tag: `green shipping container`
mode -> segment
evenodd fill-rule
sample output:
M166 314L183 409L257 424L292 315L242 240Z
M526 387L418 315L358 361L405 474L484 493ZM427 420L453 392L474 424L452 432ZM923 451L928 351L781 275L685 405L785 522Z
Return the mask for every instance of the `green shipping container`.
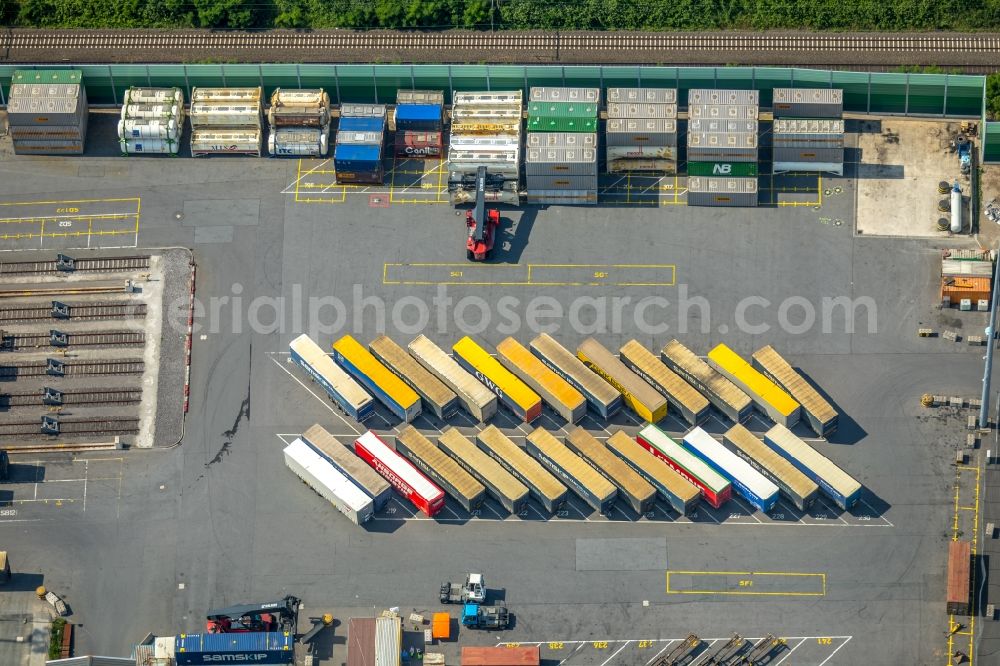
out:
M597 118L570 118L566 117L550 118L531 117L528 121L527 126L528 131L535 132L569 132L592 133L597 131Z
M537 117L542 118L596 118L598 114L598 109L596 104L591 104L575 102L531 102L528 106L528 112L529 118Z
M689 162L687 165L687 171L689 176L714 177L756 177L758 174L758 164L753 162Z

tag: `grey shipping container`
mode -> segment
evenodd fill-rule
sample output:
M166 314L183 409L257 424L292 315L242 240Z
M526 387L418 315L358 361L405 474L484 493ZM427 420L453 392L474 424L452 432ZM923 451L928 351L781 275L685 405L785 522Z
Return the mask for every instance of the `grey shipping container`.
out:
M754 90L710 89L690 89L688 93L688 104L725 105L759 106L759 92Z
M380 132L365 132L339 131L336 136L336 143L339 145L382 145L384 138L384 134Z
M33 125L13 126L8 126L8 133L14 141L25 139L30 139L51 141L70 140L82 141L85 137L86 125L79 125L61 126Z
M526 139L526 146L530 148L597 148L597 133L549 132L529 132Z
M843 161L833 162L805 162L783 161L774 161L772 164L772 173L777 174L794 172L801 173L827 173L835 175L842 176L844 172L844 165Z
M607 107L607 115L609 119L677 119L677 104L618 103L609 103Z
M540 190L577 190L596 191L598 187L598 177L596 173L592 175L528 175L525 180L526 187L529 193Z
M828 88L774 88L773 93L773 114L775 118L788 116L803 118L839 118L843 113L843 90Z
M797 147L775 146L773 150L773 161L778 162L820 163L835 162L844 162L844 148L812 147L805 148Z
M640 103L663 104L677 104L677 88L628 88L614 87L607 89L607 103Z
M537 205L596 205L598 202L598 194L596 190L528 190L526 196L527 203Z
M614 119L608 121L606 125L605 142L606 146L629 146L636 145L677 146L678 137L676 121L671 119Z
M623 145L607 146L605 149L606 161L610 161L618 159L660 159L677 160L677 149L676 145L643 145Z
M52 87L57 89L52 91L49 86L42 90L34 90L38 86L32 86L23 94L16 94L12 86L7 109L8 125L78 125L88 112L88 103L84 86L73 84ZM49 96L49 92L56 93Z
M384 615L376 618L375 623L375 660L373 666L399 666L400 662L402 633L401 622L400 618L395 615L388 616Z
M508 511L513 514L519 514L529 496L529 488L519 481L491 457L480 449L454 427L450 427L438 437L438 446L478 481L484 485L492 496Z
M758 149L758 136L756 132L706 132L688 131L687 136L687 144L689 149L749 151Z
M757 178L730 178L688 177L688 185L687 204L693 206L742 207L754 207L758 205L758 183Z
M369 104L345 103L340 106L340 117L359 117L386 118L386 106L378 104Z
M596 176L598 172L597 149L528 149L525 164L525 174L529 179L535 176Z
M19 155L82 155L84 152L84 142L71 140L65 141L24 140L13 142L14 152Z
M677 164L676 160L648 158L625 158L623 159L609 159L606 163L607 173L617 173L633 171L636 172L656 172L670 175L677 173Z
M698 105L689 107L688 116L689 119L722 119L745 120L753 120L757 119L759 114L757 106L715 105Z
M799 135L824 137L830 134L843 134L845 130L843 119L817 118L776 118L773 122L773 131L775 135Z
M757 121L750 119L704 118L695 118L688 121L688 134L709 133L732 134L757 134L758 130Z
M532 87L529 92L529 100L533 102L539 101L552 102L569 102L580 101L596 103L600 103L600 89L596 88L554 87Z
M397 90L396 104L434 104L439 106L444 104L444 92L440 90Z

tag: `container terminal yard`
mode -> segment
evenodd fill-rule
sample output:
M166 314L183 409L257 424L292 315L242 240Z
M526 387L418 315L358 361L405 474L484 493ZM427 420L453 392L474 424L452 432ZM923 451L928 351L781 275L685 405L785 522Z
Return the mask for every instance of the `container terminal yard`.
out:
M373 65L46 65L43 56L0 68L0 329L0 663L152 665L223 663L288 664L788 665L994 663L1000 646L996 583L997 385L994 380L980 421L997 249L998 126L982 117L983 76L732 67Z

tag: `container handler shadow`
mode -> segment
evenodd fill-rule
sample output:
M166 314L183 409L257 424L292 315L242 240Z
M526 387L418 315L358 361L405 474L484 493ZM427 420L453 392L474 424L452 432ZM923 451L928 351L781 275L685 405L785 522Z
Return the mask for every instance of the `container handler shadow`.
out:
M827 440L830 444L852 445L857 443L866 437L868 433L825 392L802 368L796 367L795 369L805 381L817 391L833 408L838 414L838 421L837 430Z
M494 248L491 263L508 264L518 264L521 260L522 255L529 242L530 237L537 214L537 207L528 206L520 210L520 216L515 220L508 216L501 215L501 225L498 231L497 243Z

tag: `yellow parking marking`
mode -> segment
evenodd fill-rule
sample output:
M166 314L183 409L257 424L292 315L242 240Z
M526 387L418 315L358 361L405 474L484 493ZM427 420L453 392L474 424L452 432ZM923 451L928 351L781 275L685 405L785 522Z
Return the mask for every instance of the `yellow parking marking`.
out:
M652 286L667 287L676 285L676 266L671 264L477 264L468 263L384 263L382 284L387 285L412 285L531 286Z
M124 236L133 238L132 247L136 246L140 224L141 202L140 198L111 198L56 201L12 201L0 202L0 241L9 241L9 246L0 245L0 251L36 249L47 249L46 239L86 239L86 245L71 247L57 243L56 247L63 249L78 249L92 246L94 238ZM38 244L22 242L37 240Z
M978 550L981 467L977 465L957 465L954 486L954 505L951 541L958 541L960 532L971 535L971 556L974 561ZM947 666L956 666L960 664L973 665L973 652L975 645L975 629L976 607L967 619L968 627L957 620L955 614L949 614L948 619L947 644ZM974 480L971 506L962 505L960 500L963 488L963 476L967 482L970 477ZM977 602L976 596L977 582L977 566L972 568L971 592L973 603ZM956 658L956 636L968 637L967 646L961 641L964 658ZM968 524L968 519L961 519L962 511L972 511L972 524Z
M740 595L741 596L793 596L810 597L826 595L826 573L778 572L690 571L666 571L666 594Z
M806 186L781 186L775 187L775 175L770 173L770 204L778 206L803 207L822 207L822 174L811 174L795 172L779 175L798 178L815 176L816 180L815 186L810 185ZM816 200L808 201L778 201L778 194L797 194L813 193L817 195Z

